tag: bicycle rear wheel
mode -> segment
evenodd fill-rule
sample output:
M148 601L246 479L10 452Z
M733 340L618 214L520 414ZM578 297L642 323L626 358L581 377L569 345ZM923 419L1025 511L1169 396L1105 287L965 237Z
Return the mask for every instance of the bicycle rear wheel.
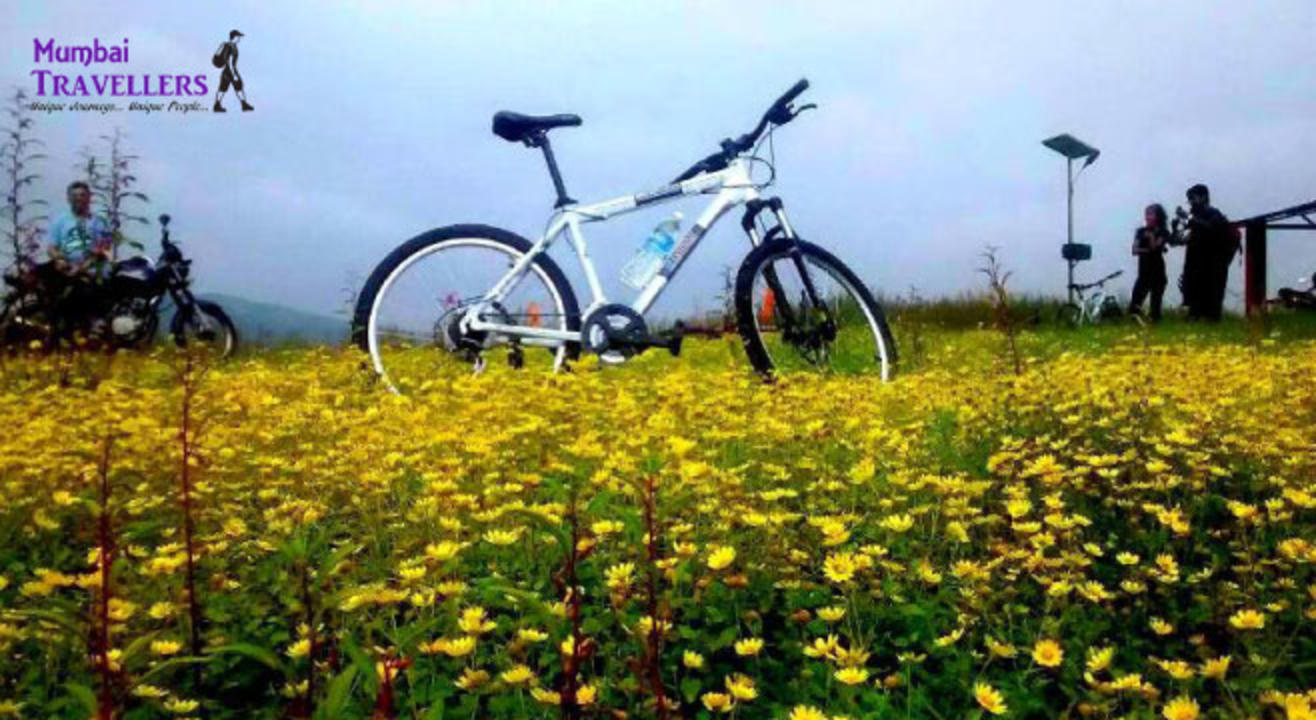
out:
M579 345L562 340L520 339L494 333L469 332L461 327L461 320L531 248L530 242L508 231L482 225L454 225L426 232L399 246L374 270L359 296L353 322L353 341L370 355L374 371L396 392L412 391L432 379L469 372L487 362L548 369L560 365ZM580 319L576 299L566 278L551 259L542 254L531 262L527 271L509 287L501 301L483 309L479 317L487 322L578 332Z
M824 249L803 241L775 239L752 250L742 264L736 280L735 299L738 326L750 363L765 376L777 371L814 371L857 373L875 372L883 381L893 377L897 361L896 347L882 310L867 288L849 268Z
M1057 321L1061 326L1073 329L1078 327L1082 323L1083 315L1081 307L1075 303L1065 303L1057 310Z

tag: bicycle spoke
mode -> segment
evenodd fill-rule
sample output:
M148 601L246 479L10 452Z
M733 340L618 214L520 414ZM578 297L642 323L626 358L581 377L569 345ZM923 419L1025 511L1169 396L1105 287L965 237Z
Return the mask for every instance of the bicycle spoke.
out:
M520 347L519 341L500 333L472 330L468 321L474 319L501 325L559 329L566 328L566 316L560 300L538 272L528 271L494 303L483 299L518 261L514 250L479 238L455 239L418 253L396 269L374 302L370 331L372 359L391 387L404 392L433 379L465 376L484 364L552 368L558 346L531 352Z

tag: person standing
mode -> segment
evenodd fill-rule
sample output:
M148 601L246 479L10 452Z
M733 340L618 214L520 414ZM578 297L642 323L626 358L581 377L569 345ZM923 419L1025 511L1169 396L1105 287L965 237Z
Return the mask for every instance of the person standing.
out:
M1186 245L1183 275L1181 287L1190 320L1203 320L1217 321L1221 319L1230 263L1240 244L1226 216L1211 204L1208 188L1201 183L1188 188L1186 194L1190 207L1189 213L1177 207L1175 227L1179 239L1176 244Z
M58 217L50 227L48 235L48 249L52 268L69 277L85 274L100 275L100 266L108 259L112 240L112 232L105 220L91 212L91 189L85 181L74 181L68 185L66 192L69 209Z
M255 108L248 103L245 94L243 80L237 68L238 56L238 45L240 38L245 35L234 28L229 35L229 40L221 45L214 57L214 65L223 68L212 112L227 112L221 103L222 99L228 88L232 86L241 103L242 111L251 111Z
M65 190L70 209L55 219L48 232L48 253L51 260L36 267L36 274L47 303L47 310L55 321L53 327L64 328L73 327L93 308L98 296L97 286L107 274L113 241L112 229L104 219L91 213L91 189L85 181L73 181Z
M1167 284L1167 276L1164 255L1170 237L1167 214L1163 206L1157 203L1146 207L1144 213L1144 225L1136 229L1132 246L1132 254L1138 258L1138 275L1134 285L1129 312L1140 315L1144 301L1150 296L1150 318L1154 321L1161 320L1163 295Z

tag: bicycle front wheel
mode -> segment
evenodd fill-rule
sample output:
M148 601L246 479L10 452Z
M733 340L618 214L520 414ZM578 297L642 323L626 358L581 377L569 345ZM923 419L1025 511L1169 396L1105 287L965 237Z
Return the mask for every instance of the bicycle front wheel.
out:
M559 268L547 255L537 256L520 276L507 286L497 303L485 303L483 299L529 251L532 243L511 232L483 225L454 225L426 232L397 247L371 274L359 296L353 322L353 341L370 355L373 369L395 393L413 390L430 380L471 370L493 360L511 365L548 368L559 366L578 344L569 341L469 331L461 321L472 307L481 305L480 320L529 330L544 329L579 332L579 310L571 287Z
M844 264L824 249L804 241L779 239L767 242L751 251L742 264L736 280L735 297L738 327L750 362L758 372L767 376L777 371L816 371L877 374L885 381L893 376L897 361L896 347L883 311L863 282Z

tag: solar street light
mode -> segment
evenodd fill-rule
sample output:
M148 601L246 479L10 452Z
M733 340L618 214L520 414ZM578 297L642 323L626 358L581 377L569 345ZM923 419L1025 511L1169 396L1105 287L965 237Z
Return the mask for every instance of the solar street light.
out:
M1073 192L1074 182L1078 174L1096 161L1100 154L1099 150L1081 141L1069 134L1065 133L1041 141L1043 145L1065 157L1067 161L1067 241L1062 250L1062 256L1068 263L1068 279L1067 290L1068 302L1073 302L1074 266L1078 261L1090 258L1091 250L1090 245L1076 246L1073 240ZM1086 159L1076 174L1073 169L1074 160Z

